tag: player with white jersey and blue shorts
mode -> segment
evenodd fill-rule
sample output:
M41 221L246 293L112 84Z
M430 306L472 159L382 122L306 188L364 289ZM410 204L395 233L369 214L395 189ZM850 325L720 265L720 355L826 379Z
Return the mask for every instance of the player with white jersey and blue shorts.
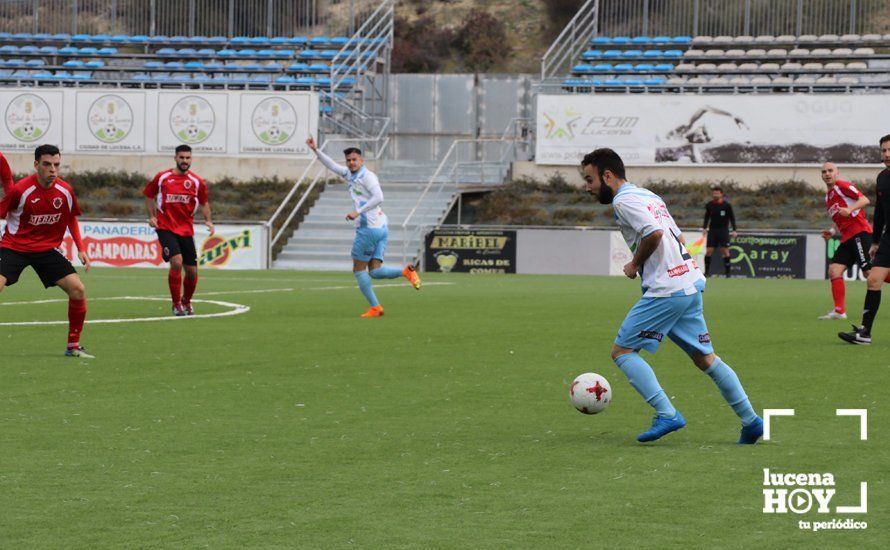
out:
M713 380L724 398L741 420L742 426L738 444L753 444L763 435L763 421L755 412L735 372L715 354L703 313L702 295L706 280L685 247L685 239L661 198L649 191L627 182L624 165L619 155L610 149L596 149L584 157L582 163L587 192L596 196L601 204L612 204L615 218L625 242L634 254L633 259L623 267L625 275L631 279L641 276L643 296L631 309L622 323L612 348L612 359L638 392L656 411L652 426L636 438L642 442L653 441L686 425L686 420L674 407L659 383L652 368L638 353L642 349L654 354L665 337L670 338L688 354L695 365Z
M413 265L408 265L401 269L382 266L388 238L387 218L380 207L384 199L380 184L376 175L364 166L361 149L351 147L344 150L346 166L339 165L323 152L318 149L312 136L305 141L324 166L344 179L353 202L354 210L346 215L346 219L355 222L356 231L351 253L353 261L353 272L361 291L369 303L369 308L361 317L370 318L383 316L384 311L373 290L372 279L392 279L404 276L416 290L420 290L421 281Z

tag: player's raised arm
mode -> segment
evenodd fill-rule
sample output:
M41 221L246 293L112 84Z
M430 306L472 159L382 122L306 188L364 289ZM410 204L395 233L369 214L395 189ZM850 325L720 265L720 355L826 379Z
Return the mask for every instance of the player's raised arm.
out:
M346 178L349 174L349 170L344 166L338 164L321 150L319 150L313 138L310 136L306 141L307 146L315 153L318 158L326 168L340 176Z

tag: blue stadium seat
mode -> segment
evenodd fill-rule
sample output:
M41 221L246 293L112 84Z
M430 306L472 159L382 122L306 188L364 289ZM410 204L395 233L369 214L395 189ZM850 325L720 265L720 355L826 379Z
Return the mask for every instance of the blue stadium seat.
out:
M47 41L52 40L52 35L48 33L38 33L33 35L32 39L35 41Z
M593 67L593 71L596 72L608 72L612 70L613 66L610 64L601 63L594 66Z
M200 57L207 58L216 56L216 50L208 48L197 49L195 56Z
M679 58L683 57L683 51L681 50L673 49L671 50L666 50L663 55L663 57L668 58Z
M106 34L97 34L91 36L89 40L92 43L104 43L110 41L111 37Z
M657 59L663 56L663 50L646 50L643 54L644 59Z
M146 35L134 35L129 38L129 43L138 45L141 44L148 44L150 41L150 37Z
M276 78L275 81L276 84L285 84L289 85L292 84L296 84L296 79L293 77L287 75L283 75Z
M661 76L655 76L644 79L644 84L648 86L658 86L662 85L666 83L666 78Z
M118 52L117 48L111 47L105 47L101 48L97 51L98 55L116 55Z
M629 45L631 42L631 38L627 36L618 36L611 39L611 43L614 45Z
M620 50L608 50L603 53L603 59L618 59L622 57L622 51Z
M18 47L14 45L3 45L5 46L0 46L0 54L5 55L18 53Z
M331 69L327 64L321 63L313 63L308 67L309 72L327 72Z
M258 47L267 46L271 44L270 39L264 36L258 36L250 38L250 45Z
M675 45L688 45L692 43L693 39L689 36L676 36L671 39L671 43Z
M582 59L587 60L591 60L598 59L602 58L603 54L602 50L586 50L582 55Z
M104 61L100 60L90 60L86 62L85 61L84 66L85 68L94 69L99 69L104 67L105 65Z
M184 64L184 68L192 70L199 71L204 70L205 67L203 62L199 61L189 61Z
M69 46L59 48L57 53L60 55L76 55L80 52L77 47Z
M643 56L643 52L641 50L631 49L623 52L622 57L626 59L635 59Z
M74 69L79 68L83 68L85 64L84 63L83 61L79 60L68 60L63 63L62 66L66 68L70 68Z
M630 42L631 44L640 46L649 44L652 42L652 38L648 36L637 36L632 38Z
M248 48L244 48L246 49L240 49L237 53L237 57L243 58L246 57L256 57L257 53L256 50Z
M171 57L177 55L177 50L173 48L160 48L155 52L157 56L164 57Z
M325 36L318 36L312 38L308 43L313 47L321 47L326 46L329 42L329 38Z
M654 68L654 71L659 72L669 72L673 70L674 69L674 65L670 64L663 63L659 64L655 64Z
M613 68L614 71L619 72L628 72L632 70L633 70L633 65L628 63L623 63L619 64L616 64Z
M86 34L82 33L78 33L71 36L70 40L73 42L89 42L91 37L91 35Z
M78 55L85 56L92 56L97 55L99 50L94 47L82 47L78 49Z
M27 45L19 47L19 54L29 54L31 55L39 53L39 47L32 45Z
M216 53L217 57L224 58L231 58L236 57L238 52L236 50L228 49L224 49L220 50Z
M118 34L110 37L110 42L117 44L127 44L131 42L130 35Z
M671 43L671 37L667 36L657 36L652 39L652 44L657 45L667 45Z
M148 69L159 69L163 67L164 66L163 62L157 61L147 61L143 63L143 68Z
M593 66L586 64L578 64L571 68L573 69L570 71L575 74L582 74L594 71Z
M633 69L636 72L651 72L655 69L654 68L652 64L645 63L641 63L634 66Z
M26 61L25 65L30 68L39 68L45 65L45 64L44 60L40 59L31 59Z

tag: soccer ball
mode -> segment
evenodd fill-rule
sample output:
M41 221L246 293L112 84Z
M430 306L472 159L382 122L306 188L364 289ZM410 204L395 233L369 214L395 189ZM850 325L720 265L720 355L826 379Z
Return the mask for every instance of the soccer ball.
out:
M572 383L570 387L569 394L573 406L579 411L585 414L596 414L603 411L611 403L611 389L607 380L601 375L594 373L586 373L578 376Z

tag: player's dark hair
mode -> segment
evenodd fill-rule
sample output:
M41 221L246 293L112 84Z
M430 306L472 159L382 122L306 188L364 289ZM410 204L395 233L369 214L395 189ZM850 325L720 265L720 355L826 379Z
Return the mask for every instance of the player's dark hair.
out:
M890 134L887 134L880 139L879 144L880 145L882 146L884 143L890 141Z
M188 145L186 144L182 144L178 146L177 146L174 153L178 154L184 152L192 152L192 148Z
M347 156L354 153L359 154L357 155L362 156L362 152L360 148L354 147L348 147L350 148L346 148L343 152L345 157L346 156Z
M49 155L51 156L60 155L60 151L58 147L48 144L38 146L35 150L35 161L39 161L43 155Z
M626 179L625 166L620 156L613 150L609 148L600 148L584 156L581 163L582 167L590 165L595 166L601 179L602 179L605 171L609 170L617 177L621 179Z

